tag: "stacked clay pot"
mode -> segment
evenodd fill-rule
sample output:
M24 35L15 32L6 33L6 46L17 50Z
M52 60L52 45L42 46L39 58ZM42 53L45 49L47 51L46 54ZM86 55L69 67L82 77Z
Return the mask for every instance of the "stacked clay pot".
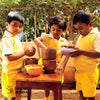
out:
M57 52L55 48L50 48L44 49L43 47L42 51L42 55L43 61L44 69L46 73L54 73L54 72L56 68L56 54Z
M38 64L38 58L28 58L24 59L24 65L34 64Z

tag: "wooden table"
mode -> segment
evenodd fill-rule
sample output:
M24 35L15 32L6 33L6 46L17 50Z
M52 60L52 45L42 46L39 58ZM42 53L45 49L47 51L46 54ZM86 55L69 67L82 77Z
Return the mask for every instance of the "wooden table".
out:
M58 72L51 74L47 74L43 73L39 76L35 77L30 76L24 73L18 73L14 78L14 79L16 82L16 100L21 100L21 95L20 88L26 88L30 91L27 92L29 93L28 96L28 100L30 100L31 96L31 89L41 89L47 91L52 90L54 95L54 100L62 100L62 84L61 86L62 74L60 73L56 73Z

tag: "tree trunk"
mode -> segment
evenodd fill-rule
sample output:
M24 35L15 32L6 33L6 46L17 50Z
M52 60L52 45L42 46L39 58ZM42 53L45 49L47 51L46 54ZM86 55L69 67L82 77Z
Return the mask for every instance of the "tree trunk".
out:
M37 9L35 9L34 21L35 29L35 39L37 37L36 30L36 15Z
M0 29L3 36L4 34L2 27L0 25Z

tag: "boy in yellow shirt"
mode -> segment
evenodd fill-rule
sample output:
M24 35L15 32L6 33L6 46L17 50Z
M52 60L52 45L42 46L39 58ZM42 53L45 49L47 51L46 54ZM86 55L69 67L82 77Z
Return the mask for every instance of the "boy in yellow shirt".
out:
M61 36L66 29L66 22L63 16L59 15L57 15L51 18L49 24L50 22L50 27L51 33L49 34L44 33L40 36L42 37L39 37L34 40L35 44L41 48L56 48L57 50L57 62L58 64L61 59L61 45L68 44L68 41L65 39L61 37Z
M7 29L4 34L2 40L3 46L2 51L3 49L2 59L3 57L2 68L2 94L10 100L15 100L15 83L12 79L17 73L21 71L21 69L23 66L23 56L28 55L26 56L31 56L35 54L35 48L31 46L27 48L24 50L23 50L21 42L20 42L18 37L17 34L19 34L21 31L22 27L24 23L24 18L20 13L15 11L11 11L11 13L10 11L7 17L7 22L5 24Z
M95 100L96 91L97 81L98 83L99 72L97 67L98 61L97 57L98 58L100 58L100 34L97 34L100 32L94 28L93 27L93 21L91 15L91 14L84 10L79 10L81 11L78 11L74 17L73 22L74 26L80 35L77 41L76 46L74 51L70 52L69 56L74 57L74 63L76 70L75 75L76 85L76 89L79 90L81 95L80 96L80 100Z
M61 59L62 54L61 51L61 45L67 45L68 43L69 42L65 39L61 37L61 36L66 29L66 22L63 16L59 15L55 15L57 16L53 16L50 20L49 25L50 23L50 27L51 33L49 34L44 33L40 36L42 37L39 37L34 40L35 44L41 48L56 48L57 49L57 53L56 62L59 63ZM47 97L46 100L49 100L49 97Z

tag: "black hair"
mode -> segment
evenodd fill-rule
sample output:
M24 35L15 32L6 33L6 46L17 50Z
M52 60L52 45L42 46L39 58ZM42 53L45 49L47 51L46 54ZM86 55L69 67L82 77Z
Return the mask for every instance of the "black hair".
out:
M23 25L24 23L24 18L22 14L16 11L10 11L8 14L7 18L7 22L10 24L13 20L20 21Z
M81 22L86 24L87 26L90 22L91 21L93 20L91 14L85 10L79 10L75 15L73 20L73 24L77 24L77 22Z
M53 24L58 25L61 30L62 28L64 32L66 29L66 23L65 18L61 15L57 15L53 17L52 17L49 22L50 27L50 29Z

